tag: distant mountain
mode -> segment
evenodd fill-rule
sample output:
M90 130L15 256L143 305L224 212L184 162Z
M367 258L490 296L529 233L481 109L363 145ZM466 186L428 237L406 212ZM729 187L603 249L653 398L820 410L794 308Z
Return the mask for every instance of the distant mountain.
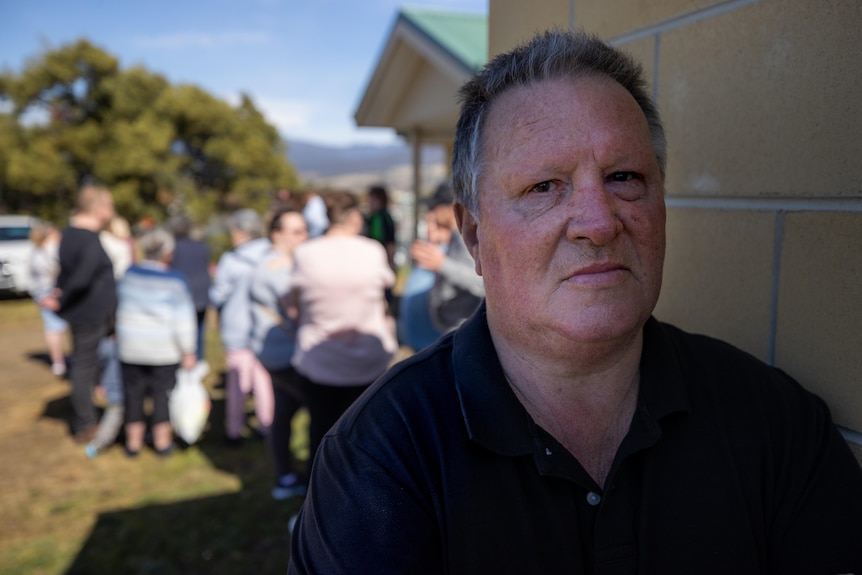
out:
M411 165L412 151L407 143L390 145L356 145L345 147L327 146L301 141L287 141L288 158L305 180L329 179L337 176L349 174L381 174L402 166ZM444 152L441 146L424 146L422 152L422 165L435 165L443 162Z

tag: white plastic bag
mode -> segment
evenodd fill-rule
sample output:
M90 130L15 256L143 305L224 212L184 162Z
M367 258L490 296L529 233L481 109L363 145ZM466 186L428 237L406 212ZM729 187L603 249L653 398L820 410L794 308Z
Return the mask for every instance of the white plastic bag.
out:
M205 362L199 362L196 367L190 370L181 368L177 370L177 379L176 384L169 397L169 411L170 421L175 432L185 442L190 445L198 440L206 424L211 406L210 398L201 380L208 371L208 367Z

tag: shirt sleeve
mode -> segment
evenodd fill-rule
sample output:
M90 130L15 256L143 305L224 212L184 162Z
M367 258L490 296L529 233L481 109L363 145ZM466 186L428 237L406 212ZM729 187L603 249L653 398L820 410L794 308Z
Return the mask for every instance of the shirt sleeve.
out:
M221 258L217 266L213 282L209 289L208 293L210 302L214 307L219 308L226 302L234 290L233 281L233 275L231 271L232 263L231 252L226 252Z
M811 400L803 403L788 434L790 447L779 460L783 462L783 468L776 471L770 539L770 572L775 574L792 573L862 573L862 471L844 439L834 426L827 406L820 398L803 392Z
M177 278L176 282L177 288L176 290L177 294L175 305L175 311L176 315L172 324L175 334L178 347L182 353L195 353L197 345L197 321L195 308L191 293L185 281L181 278Z
M418 575L443 573L441 544L429 504L423 500L408 473L392 470L342 436L328 436L322 442L315 460L311 486L295 527L291 545L290 575L310 574L403 573Z

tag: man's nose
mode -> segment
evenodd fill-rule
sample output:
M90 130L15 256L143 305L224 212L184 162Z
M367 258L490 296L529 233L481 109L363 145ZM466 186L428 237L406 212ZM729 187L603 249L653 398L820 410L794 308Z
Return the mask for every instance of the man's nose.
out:
M614 239L621 231L623 227L622 222L617 214L613 196L607 191L601 178L592 178L587 181L575 183L571 196L566 203L566 209L570 212L567 227L567 236L570 241L588 241L595 245L605 245Z

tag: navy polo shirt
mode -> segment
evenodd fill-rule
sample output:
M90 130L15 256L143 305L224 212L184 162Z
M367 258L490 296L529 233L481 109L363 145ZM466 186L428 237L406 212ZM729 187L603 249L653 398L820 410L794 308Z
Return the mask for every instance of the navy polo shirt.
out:
M466 324L425 351L396 366L368 390L325 437L314 465L311 486L294 533L289 573L522 573L687 573L862 573L862 471L833 425L826 405L783 373L720 341L685 333L651 318L645 327L638 405L630 428L617 453L605 485L597 485L570 453L533 421L509 388L490 338L483 306Z

